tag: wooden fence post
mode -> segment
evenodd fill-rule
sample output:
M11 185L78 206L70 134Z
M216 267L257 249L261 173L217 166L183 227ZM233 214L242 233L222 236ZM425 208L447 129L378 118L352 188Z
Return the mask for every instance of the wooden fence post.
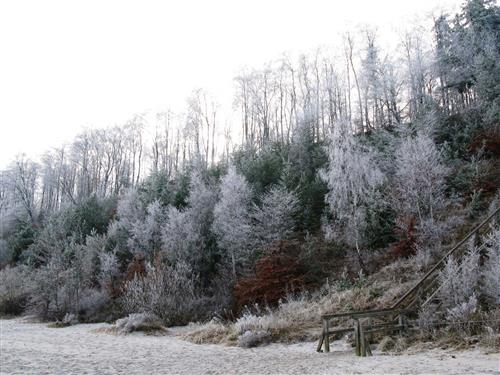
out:
M402 313L400 313L398 317L399 333L400 336L402 336L404 329L405 331L406 325L406 318L404 314Z
M358 330L359 328L359 333L360 349L360 353L362 357L365 357L366 355L366 340L364 330L362 324L360 324Z
M328 319L324 319L323 322L323 332L324 338L323 336L324 346L324 350L325 352L329 352L330 351L329 340L329 321Z
M356 355L361 357L360 333L359 330L360 328L359 321L360 320L356 319L354 325L354 335L355 341Z

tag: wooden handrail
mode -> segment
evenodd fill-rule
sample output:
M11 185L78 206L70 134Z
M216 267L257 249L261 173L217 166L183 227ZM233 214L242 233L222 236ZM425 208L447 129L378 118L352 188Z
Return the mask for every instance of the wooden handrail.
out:
M367 316L376 316L392 314L396 313L409 312L405 309L399 309L390 307L392 308L379 309L354 311L331 314L322 315L322 319L331 319L343 317L360 318Z
M359 324L359 319L361 318L381 316L389 314L403 316L400 314L405 314L413 310L409 308L400 308L400 306L406 299L419 290L422 285L429 279L448 258L489 222L500 212L500 206L470 232L440 259L421 279L394 304L390 308L366 310L362 311L350 311L332 314L328 314L322 315L323 324L323 331L319 341L317 351L320 351L323 344L327 353L329 350L329 337L332 333L356 330L355 328L347 329L343 329L331 331L329 328L329 321L334 318L349 317L356 320L357 327L362 329ZM435 281L436 279L431 280Z
M493 217L500 212L500 207L499 207L491 214L477 226L466 236L442 257L423 277L419 282L401 297L397 302L392 305L392 308L396 308L399 306L423 284L449 257L451 255L465 243L474 235L485 225L490 222Z

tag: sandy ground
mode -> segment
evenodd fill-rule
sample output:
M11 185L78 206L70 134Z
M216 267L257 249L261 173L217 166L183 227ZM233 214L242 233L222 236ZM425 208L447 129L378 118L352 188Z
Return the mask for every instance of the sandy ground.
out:
M355 357L351 348L338 341L332 347L333 352L326 354L315 352L315 343L305 343L290 345L275 344L253 349L245 349L212 345L196 345L181 340L175 336L175 331L167 336L157 337L138 334L119 336L90 332L105 324L80 325L64 328L48 328L43 324L24 323L18 320L0 320L1 330L0 374L219 374L424 374L500 374L500 354L486 355L477 350L457 352L434 350L412 355L387 356L376 353L374 357L364 358Z

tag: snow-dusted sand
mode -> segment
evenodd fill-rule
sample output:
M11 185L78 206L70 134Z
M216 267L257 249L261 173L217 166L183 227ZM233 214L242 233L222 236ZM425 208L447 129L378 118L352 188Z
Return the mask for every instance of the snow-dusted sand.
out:
M349 373L410 374L498 374L500 370L500 354L485 355L478 351L448 352L437 350L411 355L390 356L378 355L368 358L355 358L352 349L339 342L333 345L333 352L325 354L315 352L315 343L284 345L275 344L255 349L245 349L212 345L196 345L181 340L173 334L158 337L135 334L128 336L115 336L91 331L106 324L79 325L65 328L48 328L43 324L24 323L17 320L0 320L1 330L1 374L217 374L345 374Z

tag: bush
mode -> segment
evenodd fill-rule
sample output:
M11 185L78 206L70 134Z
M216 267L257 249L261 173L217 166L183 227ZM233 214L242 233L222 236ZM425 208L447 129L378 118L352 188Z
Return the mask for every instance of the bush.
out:
M122 298L122 305L125 311L129 313L136 312L146 313L156 315L167 325L182 325L194 320L203 314L203 309L198 308L203 301L195 290L196 278L193 274L191 269L186 263L180 262L173 266L168 266L161 264L154 266L148 266L146 275L142 276L136 274L133 279L125 284L124 289L124 294Z
M80 298L78 315L86 321L99 321L106 318L105 315L110 303L110 300L107 292L103 290L91 289L84 289L81 294Z
M419 311L418 315L417 324L420 329L423 336L432 336L438 327L439 321L438 313L436 315L436 306L432 305L426 305Z
M439 291L439 296L442 301L444 309L450 311L456 307L469 302L476 292L479 284L480 275L479 262L479 253L477 249L473 247L469 251L464 257L460 264L453 258L448 259L444 269L441 272L440 277L441 285Z
M153 314L145 313L134 313L136 314L131 314L127 317L120 319L116 321L116 327L119 333L126 334L137 331L148 332L158 332L156 331L165 332L165 327L161 324L161 320Z
M16 267L7 267L0 271L0 314L11 315L19 315L24 311L28 298L26 281L27 277L27 270L21 266Z
M221 344L228 341L226 340L231 340L233 335L231 327L215 319L211 319L209 322L202 324L195 324L191 323L189 327L197 327L182 337L187 340L196 344Z
M245 348L249 348L258 346L269 343L270 339L270 333L265 331L259 331L255 332L249 331L245 331L242 335L238 336L237 342L239 346Z
M447 310L447 320L453 324L457 329L457 326L461 326L471 320L478 309L478 302L476 296L472 295L467 301L460 303L454 307Z

